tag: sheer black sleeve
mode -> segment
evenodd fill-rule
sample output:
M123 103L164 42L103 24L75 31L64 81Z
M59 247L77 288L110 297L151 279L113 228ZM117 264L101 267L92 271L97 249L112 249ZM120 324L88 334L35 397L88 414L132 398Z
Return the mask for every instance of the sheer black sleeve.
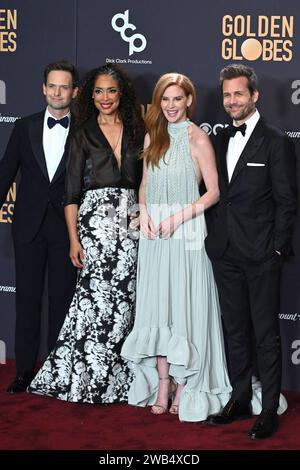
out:
M86 154L84 134L83 134L82 130L78 130L75 135L70 138L69 148L67 152L66 180L65 189L64 202L64 206L71 204L75 204L79 205L80 203L83 192L83 178L86 160Z

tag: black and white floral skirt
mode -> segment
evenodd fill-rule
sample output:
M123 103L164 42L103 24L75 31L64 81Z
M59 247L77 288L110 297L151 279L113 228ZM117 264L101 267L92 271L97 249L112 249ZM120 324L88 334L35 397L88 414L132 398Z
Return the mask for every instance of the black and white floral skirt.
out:
M111 188L86 191L79 210L78 219L78 232L84 251L84 267L80 270L74 297L58 338L55 348L50 354L27 390L34 393L49 395L65 401L95 403L110 403L127 401L127 394L134 374L120 354L121 348L132 327L135 297L136 277L137 239L127 232L128 212L136 203L135 190Z

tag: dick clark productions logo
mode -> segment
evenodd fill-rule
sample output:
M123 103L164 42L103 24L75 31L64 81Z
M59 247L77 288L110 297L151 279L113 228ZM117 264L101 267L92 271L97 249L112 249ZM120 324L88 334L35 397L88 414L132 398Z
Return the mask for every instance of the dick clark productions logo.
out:
M118 13L114 15L111 21L111 24L114 30L120 33L122 39L129 43L129 57L135 52L139 52L143 51L146 47L147 41L144 35L137 33L130 35L126 35L126 31L129 30L136 31L136 26L129 22L129 10L127 10L122 13ZM121 20L122 24L118 24Z

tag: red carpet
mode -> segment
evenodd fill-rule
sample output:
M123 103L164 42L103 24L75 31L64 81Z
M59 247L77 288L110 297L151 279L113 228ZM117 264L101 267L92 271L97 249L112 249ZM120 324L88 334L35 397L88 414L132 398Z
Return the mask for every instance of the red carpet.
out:
M13 450L17 449L46 450L60 449L69 450L161 450L205 450L209 449L220 450L292 450L300 449L300 393L290 392L285 393L289 404L288 410L280 419L280 426L274 437L261 441L254 441L247 438L247 432L255 419L233 423L225 427L215 427L197 423L180 423L174 415L153 416L149 409L131 407L125 404L105 406L67 403L50 398L33 395L26 393L10 395L5 392L6 387L14 375L14 362L10 361L5 365L0 365L0 403L1 409L0 438L0 449Z

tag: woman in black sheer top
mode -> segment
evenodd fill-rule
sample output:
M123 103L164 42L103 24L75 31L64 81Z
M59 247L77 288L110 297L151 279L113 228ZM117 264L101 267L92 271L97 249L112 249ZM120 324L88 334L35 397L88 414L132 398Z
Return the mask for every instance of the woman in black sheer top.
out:
M136 202L136 197L141 178L142 166L139 158L144 136L144 127L132 84L124 71L115 65L107 64L89 72L85 78L77 98L79 127L71 140L67 166L66 190L64 205L70 240L70 255L73 265L80 269L75 294L55 347L29 387L30 392L53 396L67 401L97 403L109 403L125 401L132 377L132 372L120 354L123 341L131 329L135 296L137 242L128 229L129 212Z

